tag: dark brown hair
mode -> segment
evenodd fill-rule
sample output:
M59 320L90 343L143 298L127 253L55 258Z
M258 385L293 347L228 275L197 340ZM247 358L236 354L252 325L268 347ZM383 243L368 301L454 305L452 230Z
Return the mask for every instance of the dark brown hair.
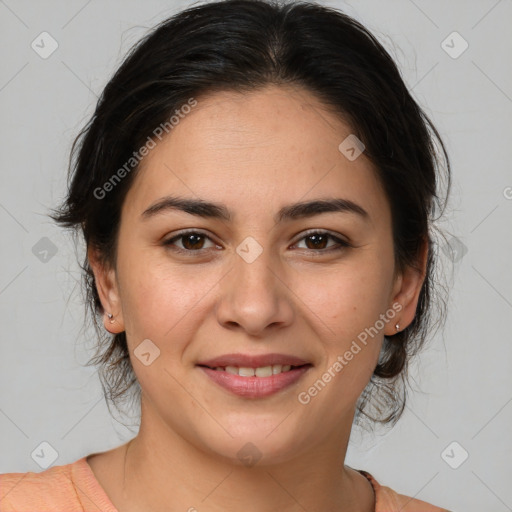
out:
M92 117L74 141L70 158L68 196L51 217L62 225L83 234L86 246L96 248L107 265L115 267L116 243L122 205L136 173L137 165L113 184L112 178L155 131L192 98L218 91L250 92L271 84L296 86L307 90L350 124L353 132L365 145L365 154L375 165L391 206L396 268L415 265L424 242L429 244L427 270L414 321L399 333L385 338L379 362L358 403L358 413L381 423L396 423L405 406L408 359L422 347L434 324L433 305L438 309L437 321L444 317L443 300L433 301L436 247L432 238L434 214L444 210L445 200L439 190L444 181L446 196L450 187L450 167L445 148L436 129L410 94L392 58L374 36L357 21L335 9L305 1L281 3L277 0L224 0L193 6L163 21L133 47L102 93ZM96 354L88 364L98 364L106 398L116 404L129 396L140 399L140 389L131 366L124 332L113 336L104 332L100 317L103 313L90 266L85 257L83 269L86 298L100 339ZM113 185L104 194L107 181Z

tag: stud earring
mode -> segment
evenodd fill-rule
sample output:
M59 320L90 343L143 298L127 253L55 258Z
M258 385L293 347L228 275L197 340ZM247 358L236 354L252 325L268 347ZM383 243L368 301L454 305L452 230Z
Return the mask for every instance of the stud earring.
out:
M115 319L114 321L114 318L113 314L109 313L107 313L107 317L109 318L109 321L111 324L114 323Z
M399 331L400 327L399 323L398 322L395 326L397 333Z

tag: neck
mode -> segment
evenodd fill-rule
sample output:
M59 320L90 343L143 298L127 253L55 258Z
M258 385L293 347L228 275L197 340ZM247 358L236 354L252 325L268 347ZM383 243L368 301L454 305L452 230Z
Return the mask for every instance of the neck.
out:
M124 446L122 493L124 506L119 509L123 512L139 511L168 512L170 503L173 510L181 510L189 512L244 510L248 512L259 512L269 510L279 510L285 512L313 511L356 512L374 510L373 491L364 477L343 465L353 418L349 418L342 429L323 439L321 444L313 447L295 458L273 464L258 462L252 466L234 465L230 460L198 448L162 423L146 421L143 413L140 430L137 436Z

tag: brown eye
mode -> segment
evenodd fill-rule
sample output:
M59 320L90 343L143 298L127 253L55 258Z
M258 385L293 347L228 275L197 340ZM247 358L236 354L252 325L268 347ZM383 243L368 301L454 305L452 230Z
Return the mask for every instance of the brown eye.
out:
M328 242L328 239L331 238L329 235L321 234L317 234L313 235L310 235L304 238L306 240L306 244L308 247L308 249L325 249L326 246ZM310 246L308 246L308 242L311 242Z
M192 250L201 249L204 242L204 236L196 234L188 234L182 236L181 239L183 240L182 244L186 250Z
M164 246L171 246L175 249L179 251L186 252L198 252L209 247L204 247L205 241L208 240L211 242L211 239L206 235L202 233L194 231L180 233L180 234L164 242ZM181 246L175 243L179 241L181 242ZM215 246L212 241L212 246Z
M318 252L328 252L331 250L338 250L351 246L346 242L339 238L334 236L328 232L316 231L314 232L310 232L303 237L299 242L305 241L306 249ZM327 246L329 240L333 240L337 243L333 246Z

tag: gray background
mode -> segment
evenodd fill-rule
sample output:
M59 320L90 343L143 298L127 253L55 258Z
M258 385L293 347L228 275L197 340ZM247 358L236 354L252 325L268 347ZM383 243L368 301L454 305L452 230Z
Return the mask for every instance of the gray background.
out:
M337 7L360 20L376 34L397 61L413 93L441 131L452 159L454 186L447 218L442 227L455 236L443 257L446 264L455 259L448 322L412 367L413 387L405 414L396 427L370 435L354 430L346 463L371 472L380 482L401 492L457 511L512 511L511 463L512 457L512 347L509 324L512 317L512 274L510 267L512 248L512 174L510 169L512 137L511 0L437 1L410 0L343 2L338 0L321 3ZM2 330L0 373L0 472L43 470L30 455L46 440L59 455L53 465L67 464L87 454L110 449L135 435L108 414L95 369L82 366L90 356L94 333L82 329L83 315L75 250L72 240L46 217L47 208L58 204L65 191L67 160L73 138L92 113L97 97L129 47L158 22L191 2L161 1L46 1L0 0L0 101L2 115L0 165L0 319ZM60 46L45 60L30 47L43 30L49 32ZM467 50L455 59L447 53L441 43L455 30L470 44ZM458 54L463 41L451 38L445 44Z

